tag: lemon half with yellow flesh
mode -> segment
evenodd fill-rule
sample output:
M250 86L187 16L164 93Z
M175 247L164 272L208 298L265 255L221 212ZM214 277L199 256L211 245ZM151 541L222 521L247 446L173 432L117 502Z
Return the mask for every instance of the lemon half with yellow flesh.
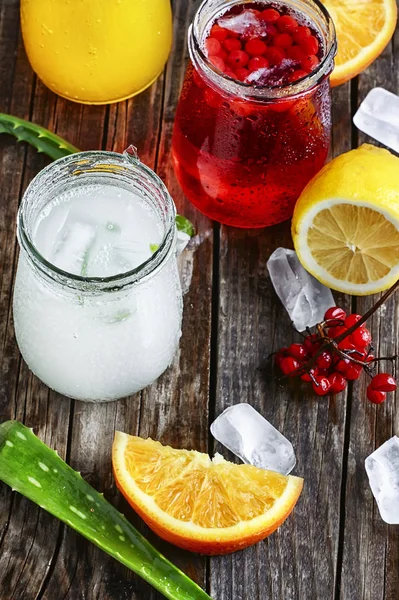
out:
M302 265L321 282L332 289L354 295L368 295L387 289L399 279L399 159L386 150L365 144L356 149L341 155L329 163L311 180L302 193L295 207L292 224L292 234L295 248Z

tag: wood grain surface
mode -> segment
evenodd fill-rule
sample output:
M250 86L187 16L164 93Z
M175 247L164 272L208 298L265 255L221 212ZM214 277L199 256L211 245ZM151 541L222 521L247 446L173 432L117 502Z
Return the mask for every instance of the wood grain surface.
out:
M39 122L83 150L98 149L121 151L132 142L138 147L140 159L158 172L172 193L179 211L194 221L203 242L186 252L180 261L185 288L183 334L174 364L154 385L123 401L99 405L71 401L49 390L29 372L18 351L12 326L12 288L18 253L15 231L17 207L27 184L49 160L8 136L0 135L0 421L16 417L29 426L123 512L165 554L210 593L214 600L396 600L399 596L399 527L384 525L371 494L364 467L365 457L399 429L398 406L393 396L380 408L365 401L365 381L350 387L348 393L320 401L306 395L305 388L277 386L268 355L295 338L287 316L274 293L266 269L266 261L275 247L292 245L288 224L253 232L218 226L199 214L183 197L173 173L169 152L174 115L188 57L186 39L187 26L200 2L191 0L174 0L174 42L172 54L164 73L150 89L131 100L107 107L82 106L59 98L44 87L29 67L20 35L18 1L0 0L0 111ZM295 473L305 478L305 489L292 516L271 538L235 555L210 559L179 550L156 538L130 509L115 488L111 472L110 450L115 429L155 438L164 443L211 452L224 450L209 437L209 424L226 406L248 401L292 441L298 458ZM0 483L0 600L160 600L162 596L127 569L29 501ZM377 85L399 92L398 37L369 69L350 83L333 90L333 114L332 157L368 140L351 126L353 113L368 90ZM389 356L398 352L398 302L394 298L370 322L378 353ZM364 312L373 299L356 299L337 295L336 300L346 308Z

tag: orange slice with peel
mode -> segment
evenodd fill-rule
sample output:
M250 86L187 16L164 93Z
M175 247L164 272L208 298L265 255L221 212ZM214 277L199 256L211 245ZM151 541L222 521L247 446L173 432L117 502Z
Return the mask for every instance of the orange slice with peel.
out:
M397 17L397 9L396 0L321 0L330 13L336 28L338 47L338 51L335 60L335 67L330 80L332 86L339 85L351 79L366 69L382 52L390 40L395 30Z
M113 470L117 485L130 504L154 532L167 541L188 550L205 554L223 554L242 549L261 540L276 530L292 511L302 490L303 480L297 477L283 475L244 464L238 465L226 461L218 454L212 461L207 454L180 449L174 449L151 439L145 439L116 431L112 453Z

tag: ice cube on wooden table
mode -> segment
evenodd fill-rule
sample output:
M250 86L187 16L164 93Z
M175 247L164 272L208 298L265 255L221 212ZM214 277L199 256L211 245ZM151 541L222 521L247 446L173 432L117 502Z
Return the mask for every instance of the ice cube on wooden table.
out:
M386 523L393 524L399 524L399 437L393 436L365 459L365 465L371 489L377 503L381 517Z
M301 332L308 327L312 327L323 320L326 310L335 305L334 300L330 289L325 286L308 273L301 264L294 250L283 248L277 248L272 254L267 262L267 266L273 286L284 307L288 313L296 329Z
M276 471L285 475L289 474L296 464L295 454L291 443L270 423L257 411L247 403L241 403L230 407L224 410L211 425L211 432L214 438L226 447L244 462L260 468Z
M376 87L370 91L360 105L358 110L353 118L353 122L358 129L381 143L399 153L399 96L380 87Z

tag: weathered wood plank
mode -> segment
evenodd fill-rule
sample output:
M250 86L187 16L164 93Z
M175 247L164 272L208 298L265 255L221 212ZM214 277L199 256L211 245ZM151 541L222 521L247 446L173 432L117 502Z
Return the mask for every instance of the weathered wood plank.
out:
M69 415L69 401L63 403L58 410L49 411L50 397L52 407L57 407L59 399L31 375L19 357L12 326L12 282L16 265L17 247L15 235L15 223L19 197L31 178L47 163L47 159L23 145L16 145L14 138L1 136L0 145L0 241L1 288L0 295L0 328L1 334L0 377L0 419L19 418L31 427L49 444L57 448L62 457L66 452ZM35 597L41 586L55 550L60 525L27 500L11 492L5 485L1 484L0 511L0 587L2 596L6 599ZM1 7L0 32L0 111L11 113L24 118L32 117L32 97L35 87L35 79L26 60L19 35L19 20L18 3L6 3ZM45 108L41 107L35 116L45 124ZM60 426L65 421L66 427Z
M366 457L390 437L399 433L398 402L394 394L389 394L385 404L377 406L370 403L366 398L367 377L363 376L353 387L353 399L350 411L350 437L348 453L348 473L345 500L345 512L343 562L340 595L341 600L353 598L365 600L392 600L397 598L399 586L399 533L397 527L386 525L381 519L370 489L364 463ZM376 86L382 86L398 94L399 84L397 73L399 62L398 43L399 39L397 30L395 43L390 44L379 59L359 76L358 103L362 101L369 90ZM398 353L398 303L397 296L387 303L371 320L368 325L372 333L377 356L391 356ZM370 296L356 299L356 311L362 314L377 300L378 296ZM360 132L356 132L359 144L366 142L378 145L375 141ZM381 371L391 368L389 363L381 365Z
M288 223L261 231L242 231L222 227L220 258L220 294L217 383L215 411L217 415L226 407L239 402L248 402L256 408L291 440L296 451L297 466L294 472L305 478L305 487L294 513L283 526L266 541L235 555L211 560L211 595L218 600L238 599L243 600L322 598L327 600L334 598L339 539L340 495L346 404L346 395L342 394L336 398L319 400L294 386L278 387L267 355L298 339L292 332L288 317L273 290L266 269L266 260L277 246L293 247ZM332 156L350 149L350 87L346 85L334 92ZM349 300L340 297L339 302L345 306ZM224 452L217 443L216 450Z

